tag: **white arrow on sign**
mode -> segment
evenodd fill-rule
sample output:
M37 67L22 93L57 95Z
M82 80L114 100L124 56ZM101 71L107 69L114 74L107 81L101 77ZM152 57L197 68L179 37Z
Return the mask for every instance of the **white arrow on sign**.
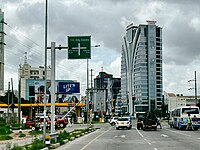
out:
M88 48L86 47L81 47L80 43L78 43L78 47L74 47L71 49L75 50L73 49L78 49L78 54L80 57L80 50L83 49L81 50L86 49Z

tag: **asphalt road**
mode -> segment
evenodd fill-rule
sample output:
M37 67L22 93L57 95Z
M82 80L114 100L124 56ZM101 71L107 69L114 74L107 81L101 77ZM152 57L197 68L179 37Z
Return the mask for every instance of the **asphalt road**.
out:
M63 150L103 150L158 150L199 150L200 148L200 129L197 131L189 131L179 130L172 128L171 128L166 124L168 123L162 123L164 128L160 129L158 127L157 131L150 130L146 131L136 129L134 125L131 130L122 129L120 130L116 130L115 127L111 126L107 124L106 125L102 125L100 129L94 132L79 138L64 145L56 149Z

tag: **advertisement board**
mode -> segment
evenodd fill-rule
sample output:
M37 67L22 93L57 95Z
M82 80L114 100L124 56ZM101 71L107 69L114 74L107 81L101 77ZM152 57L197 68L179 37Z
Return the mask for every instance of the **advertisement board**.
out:
M80 101L80 83L78 82L69 82L64 81L60 82L57 81L55 84L56 88L56 102L60 103L67 102L76 102ZM35 103L43 103L44 101L44 95L45 81L34 81L34 87ZM51 81L47 81L46 84L46 95L47 103L50 103L51 101L51 93L50 95L51 89Z
M80 83L78 82L59 82L58 85L58 93L64 93L68 94L75 93L80 93Z

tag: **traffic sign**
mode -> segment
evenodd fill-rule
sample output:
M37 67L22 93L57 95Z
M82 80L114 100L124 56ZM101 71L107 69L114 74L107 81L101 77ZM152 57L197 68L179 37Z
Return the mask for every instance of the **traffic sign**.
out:
M68 36L68 59L90 59L91 57L91 36Z

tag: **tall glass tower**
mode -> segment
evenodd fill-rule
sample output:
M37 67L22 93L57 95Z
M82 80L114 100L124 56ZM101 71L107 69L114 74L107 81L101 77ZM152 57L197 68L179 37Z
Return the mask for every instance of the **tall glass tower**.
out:
M147 24L145 25L134 26L133 24L129 25L126 30L126 34L123 38L121 66L121 95L122 99L128 99L129 113L134 115L138 112L143 112L150 111L156 109L161 109L162 103L162 93L163 89L162 76L162 28L157 26L155 21L147 21Z

